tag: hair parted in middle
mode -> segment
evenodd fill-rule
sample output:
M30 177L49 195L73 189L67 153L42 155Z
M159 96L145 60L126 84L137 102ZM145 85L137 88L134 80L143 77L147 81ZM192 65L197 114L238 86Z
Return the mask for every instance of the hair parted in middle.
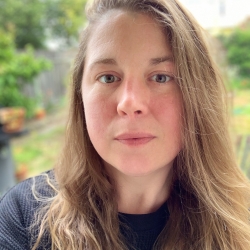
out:
M88 23L82 35L73 73L69 119L67 128L65 145L62 158L55 168L55 176L58 184L57 193L44 214L39 215L42 222L40 237L47 229L51 234L53 249L84 249L93 250L116 249L127 249L119 230L119 224L117 206L115 196L115 189L110 178L103 167L102 160L94 148L88 135L85 119L81 88L86 52L89 39L95 30L95 26L108 12L116 10L148 15L158 23L171 47L176 71L175 80L181 91L183 104L182 149L175 160L173 182L170 196L167 202L170 214L169 220L155 245L155 249L188 250L213 250L217 249L230 250L248 250L250 245L249 207L249 183L240 171L235 162L227 127L227 120L226 95L221 78L211 57L201 28L189 12L176 0L92 0L87 7L87 17Z

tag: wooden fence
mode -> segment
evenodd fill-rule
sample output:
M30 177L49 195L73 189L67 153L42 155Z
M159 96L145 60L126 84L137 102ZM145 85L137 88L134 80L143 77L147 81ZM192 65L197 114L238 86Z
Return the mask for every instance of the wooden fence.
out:
M42 57L51 61L52 65L51 70L42 72L35 80L33 85L25 86L24 90L24 94L29 96L38 98L39 104L43 107L49 107L52 105L57 105L62 98L65 94L67 87L70 82L70 77L71 69L76 53L75 49L64 51L36 51L34 55L38 58Z

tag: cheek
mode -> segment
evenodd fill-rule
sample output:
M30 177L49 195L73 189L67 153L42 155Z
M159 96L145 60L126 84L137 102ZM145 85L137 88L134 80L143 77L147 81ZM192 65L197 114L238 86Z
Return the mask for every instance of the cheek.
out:
M162 118L167 123L177 124L181 123L182 111L182 103L180 94L177 92L178 93L173 92L175 93L170 93L169 95L157 98L155 103L154 104L154 108L155 112L159 118Z
M108 122L110 119L110 114L109 109L110 111L110 106L108 102L107 103L107 99L99 95L92 95L84 96L83 94L83 99L85 114L85 116L87 127L88 132L91 139L91 140L95 138L97 136L104 135L105 128L107 128Z
M168 140L171 138L174 142L174 143L181 144L182 132L182 103L180 94L178 92L176 93L172 93L170 96L158 99L154 106L155 106L155 115L157 116L157 120L160 121L163 130L165 135L165 139Z

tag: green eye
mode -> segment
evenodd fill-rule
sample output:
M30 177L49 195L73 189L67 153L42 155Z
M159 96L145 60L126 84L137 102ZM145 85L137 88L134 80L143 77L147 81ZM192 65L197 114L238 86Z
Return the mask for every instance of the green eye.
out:
M98 80L102 83L112 83L116 81L117 81L121 80L117 77L113 75L104 75L98 78Z
M151 79L156 82L161 83L165 83L171 80L171 77L167 75L163 74L157 74L153 76L152 75Z

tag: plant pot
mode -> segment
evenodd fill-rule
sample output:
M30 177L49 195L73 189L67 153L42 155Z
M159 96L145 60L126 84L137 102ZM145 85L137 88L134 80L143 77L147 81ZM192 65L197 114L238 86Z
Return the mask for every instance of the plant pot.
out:
M0 123L3 124L3 131L7 133L13 133L21 131L23 128L25 117L26 112L24 108L14 107L16 108L1 108L0 111Z
M41 108L37 110L36 109L35 115L35 119L40 120L44 118L45 118L46 114L46 113L45 109Z
M19 182L25 180L28 176L28 169L26 165L22 165L20 169L16 170L15 176L17 181Z

